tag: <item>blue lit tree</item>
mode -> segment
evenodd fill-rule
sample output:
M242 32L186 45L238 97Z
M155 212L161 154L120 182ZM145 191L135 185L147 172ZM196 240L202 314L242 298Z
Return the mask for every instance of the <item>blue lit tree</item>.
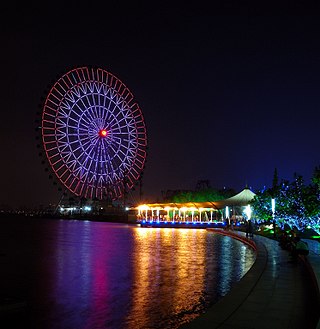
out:
M310 193L310 199L308 200L311 208L310 213L309 224L320 236L320 166L316 166L318 167L315 167L312 179L312 183L311 190L312 188L312 193Z
M320 235L320 168L316 168L311 184L305 185L302 175L294 174L294 180L291 182L283 179L279 185L278 182L276 169L272 187L264 190L257 193L252 203L251 204L254 210L254 215L262 222L269 223L272 217L271 208L271 199L276 198L276 207L275 218L277 225L283 228L287 225L302 231L310 227Z
M270 189L264 189L262 190L257 192L254 198L250 203L254 210L253 216L254 216L256 222L261 223L268 223L271 221L272 217L272 212L270 200L273 197L270 192Z
M312 184L313 182L314 186L316 192L317 200L320 201L320 165L319 167L315 167L312 179Z

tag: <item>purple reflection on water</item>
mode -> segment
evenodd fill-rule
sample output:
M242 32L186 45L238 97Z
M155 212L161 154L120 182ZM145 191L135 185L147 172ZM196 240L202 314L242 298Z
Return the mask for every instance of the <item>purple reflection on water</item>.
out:
M192 320L229 291L233 283L239 280L251 266L255 257L254 252L246 247L240 242L225 236L216 235L200 229L164 229L142 228L131 225L77 221L31 220L9 222L3 219L1 235L1 297L24 302L26 306L16 310L20 317L7 311L3 317L19 324L25 324L29 321L33 328L75 328L80 329L109 328L177 328L183 323Z
M126 306L129 302L129 293L132 282L131 254L133 239L129 226L103 223L83 222L74 223L70 223L66 228L66 221L60 221L60 234L66 230L67 234L73 233L66 240L67 245L63 248L64 242L58 238L56 264L56 283L54 287L55 299L59 300L60 296L64 295L63 304L64 311L69 315L63 318L63 325L72 328L120 328L124 326L123 320ZM61 305L57 305L56 312L59 320Z

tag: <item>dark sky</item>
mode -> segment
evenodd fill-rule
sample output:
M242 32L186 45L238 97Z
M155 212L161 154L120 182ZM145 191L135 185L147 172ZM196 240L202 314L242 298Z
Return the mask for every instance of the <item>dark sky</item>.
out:
M271 185L274 168L278 169L280 178L292 179L294 172L302 174L308 184L315 166L320 164L319 142L320 104L320 19L318 7L305 8L299 0L290 7L267 8L235 5L228 0L222 4L210 7L147 7L134 3L127 5L116 2L104 2L104 6L98 4L82 6L75 2L69 5L55 3L45 8L36 6L3 8L3 16L0 34L2 59L1 82L2 97L1 112L1 175L0 204L31 206L58 202L60 195L45 171L38 154L34 120L42 99L55 80L70 69L82 65L95 65L112 72L126 84L135 96L143 112L148 129L149 151L144 177L144 194L151 200L161 196L161 191L169 189L193 189L199 179L209 179L212 187L231 187L239 191L247 184L254 190Z

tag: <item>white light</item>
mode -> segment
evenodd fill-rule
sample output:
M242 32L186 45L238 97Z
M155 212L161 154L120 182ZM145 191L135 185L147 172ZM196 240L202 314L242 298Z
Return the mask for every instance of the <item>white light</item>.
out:
M227 205L225 211L226 213L225 214L226 218L229 218L230 217L229 208Z
M275 199L271 199L272 212L274 215L275 209Z
M246 205L245 212L249 220L251 219L252 210L251 209L250 205L248 205L247 207Z

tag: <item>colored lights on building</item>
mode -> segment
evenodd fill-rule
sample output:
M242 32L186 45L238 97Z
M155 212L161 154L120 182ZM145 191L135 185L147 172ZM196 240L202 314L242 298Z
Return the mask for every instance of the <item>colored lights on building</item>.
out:
M171 224L186 223L184 224L195 223L211 222L217 219L218 210L212 206L213 207L204 207L204 204L196 203L184 204L146 204L140 205L135 208L138 212L138 220L142 220L151 223L155 222L160 223L165 223L170 222ZM212 215L215 213L215 216Z

